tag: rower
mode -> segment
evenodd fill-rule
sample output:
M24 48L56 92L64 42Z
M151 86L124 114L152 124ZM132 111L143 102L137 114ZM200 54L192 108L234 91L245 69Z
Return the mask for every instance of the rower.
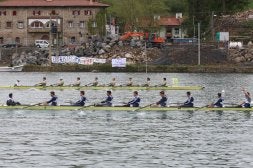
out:
M116 78L112 78L112 80L107 86L115 87L116 85Z
M108 107L112 106L112 99L113 101L112 92L111 91L107 91L107 96L106 100L105 100L98 104L93 105L96 106L108 106Z
M143 87L149 87L151 83L151 79L148 77L145 84L144 83Z
M191 92L188 92L186 93L187 97L187 101L185 102L184 103L181 107L193 107L194 106L193 101L194 103L194 99L191 95Z
M7 106L11 106L22 105L18 102L15 102L13 98L13 94L11 92L9 95L9 98L6 103Z
M163 78L163 80L161 84L157 86L163 87L166 87L167 85L167 79L165 78Z
M75 87L79 87L81 84L80 77L77 77L77 78L76 82L70 85L70 86Z
M50 93L51 99L45 103L48 105L55 106L57 106L57 101L58 97L56 96L54 91L51 91Z
M207 107L211 108L216 107L218 108L222 108L223 107L223 103L224 99L223 100L222 95L223 94L219 93L217 94L218 98L219 99L215 102L217 103L213 103Z
M20 81L21 80L17 80L15 84L14 83L14 87L16 87L21 86Z
M80 99L76 102L73 104L71 105L76 106L84 106L86 101L85 92L84 91L80 91Z
M64 86L64 81L61 77L58 82L56 84L50 85L53 86Z
M43 78L42 82L39 83L34 86L41 86L46 87L47 81L46 82L46 77L43 77Z
M98 77L95 77L94 81L92 83L85 85L88 86L98 86Z
M243 88L242 90L245 96L245 101L240 104L239 107L246 108L251 108L251 98L250 93Z
M135 107L139 107L140 102L141 100L139 96L138 97L138 93L139 92L135 91L133 93L134 98L125 105L125 107L132 107L130 106Z
M127 86L131 86L129 87L133 86L133 83L132 78L129 78L129 80L126 85Z
M162 107L166 107L167 103L167 96L166 96L164 91L160 91L160 95L161 97L160 101L157 102L156 105Z

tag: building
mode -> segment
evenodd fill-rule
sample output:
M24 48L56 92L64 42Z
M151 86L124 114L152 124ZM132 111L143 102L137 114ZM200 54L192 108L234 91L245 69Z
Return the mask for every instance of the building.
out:
M4 0L0 2L0 44L7 43L12 43L16 42L26 46L27 45L33 45L35 40L43 39L44 40L52 40L53 43L57 43L57 39L59 44L82 43L90 32L88 30L88 23L91 23L91 27L95 29L97 24L95 18L98 12L108 7L108 5L100 3L95 0Z

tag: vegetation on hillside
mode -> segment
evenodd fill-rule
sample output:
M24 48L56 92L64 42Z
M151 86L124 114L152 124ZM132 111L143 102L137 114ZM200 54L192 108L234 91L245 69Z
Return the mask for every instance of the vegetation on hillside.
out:
M101 0L101 2L106 3L111 5L108 9L108 16L117 17L117 24L121 26L122 29L126 24L130 24L132 30L135 30L135 25L138 24L138 18L148 17L153 18L158 15L173 15L177 12L182 12L184 16L185 20L185 25L188 29L190 33L192 28L197 22L201 22L203 31L208 31L211 22L212 14L218 15L227 14L231 14L240 11L250 7L248 6L253 6L253 0L211 0L213 1L207 0L119 0Z

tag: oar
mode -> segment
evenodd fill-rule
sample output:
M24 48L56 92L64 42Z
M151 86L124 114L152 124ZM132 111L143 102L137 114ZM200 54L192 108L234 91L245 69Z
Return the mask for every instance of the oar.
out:
M38 103L36 104L28 105L22 108L23 109L24 109L35 106L40 105L42 103Z
M147 105L136 109L132 111L138 111L145 108L152 106L152 105L156 103L152 103L152 104Z
M206 106L199 107L194 110L197 111L204 108L208 107L208 105L204 105Z

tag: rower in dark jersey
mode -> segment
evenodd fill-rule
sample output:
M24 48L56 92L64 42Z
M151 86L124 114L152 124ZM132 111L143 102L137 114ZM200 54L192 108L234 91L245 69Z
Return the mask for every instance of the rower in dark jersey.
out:
M239 106L240 107L247 108L251 108L251 97L250 93L243 88L242 90L244 94L245 98L245 102L244 100Z
M105 100L98 104L93 105L96 106L110 106L108 107L112 106L112 99L113 101L112 92L111 91L107 91L107 96Z
M130 106L135 107L139 107L141 99L140 98L137 91L134 91L133 94L134 98L125 105L127 107L132 107Z
M48 105L55 106L57 106L57 101L58 97L56 96L54 91L51 91L50 93L51 99L45 103Z
M223 103L224 99L223 100L222 95L223 94L219 93L216 95L218 96L218 100L214 103L211 104L207 107L214 108L212 107L222 108L223 107Z
M80 91L80 99L76 102L71 105L75 106L84 106L86 102L85 92L84 91Z
M13 96L13 95L11 92L9 95L9 98L6 103L7 106L11 106L22 105L18 102L14 101Z
M184 103L181 107L193 107L194 106L193 101L194 103L194 99L191 95L191 92L188 92L186 93L187 97L187 101L185 102Z
M161 91L160 93L161 99L155 104L158 106L162 107L166 107L167 105L167 96L166 96L164 91Z

